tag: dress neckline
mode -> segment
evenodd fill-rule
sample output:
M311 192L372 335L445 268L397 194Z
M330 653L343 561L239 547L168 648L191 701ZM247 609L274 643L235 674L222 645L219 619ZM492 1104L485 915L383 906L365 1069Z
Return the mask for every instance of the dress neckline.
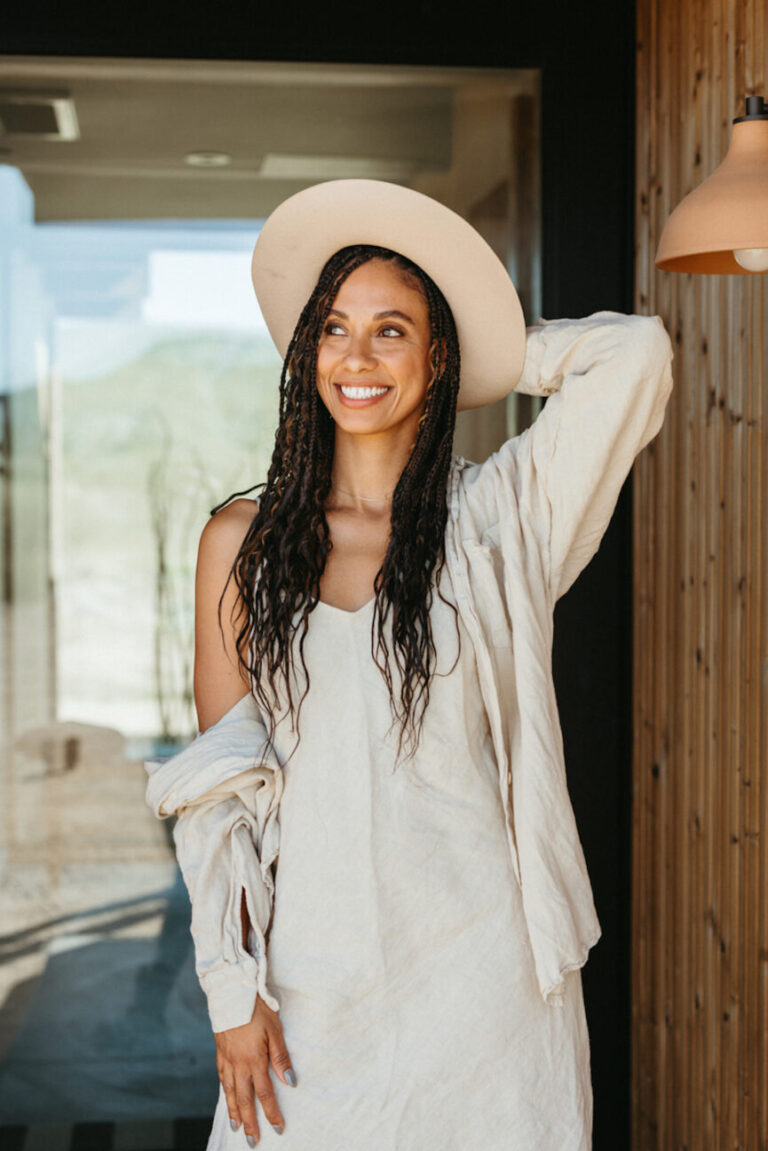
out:
M353 610L344 609L328 603L320 599L317 600L317 605L341 615L352 617L358 616L368 608L375 602L375 595L357 609Z

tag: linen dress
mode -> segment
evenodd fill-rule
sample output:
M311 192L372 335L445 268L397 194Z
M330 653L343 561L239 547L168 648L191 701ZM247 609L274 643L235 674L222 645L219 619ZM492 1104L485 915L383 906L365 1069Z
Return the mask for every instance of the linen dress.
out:
M397 729L392 727L388 690L370 652L374 599L351 613L320 602L310 615L304 650L311 685L300 714L300 743L286 715L277 726L276 747L285 765L273 918L268 944L270 989L279 999L282 1028L299 1085L291 1089L270 1072L285 1121L284 1134L275 1133L258 1103L259 1147L303 1151L582 1151L591 1147L592 1103L588 1038L579 969L566 973L562 998L545 1003L537 981L520 894L507 843L495 759L470 638L449 604L455 603L447 564L435 592L430 617L438 657L421 739L415 758L396 763ZM207 1151L247 1147L243 1129L232 1132L221 1086Z

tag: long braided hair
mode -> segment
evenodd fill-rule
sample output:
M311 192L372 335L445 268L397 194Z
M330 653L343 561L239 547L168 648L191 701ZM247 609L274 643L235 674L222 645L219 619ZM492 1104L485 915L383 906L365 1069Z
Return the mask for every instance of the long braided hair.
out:
M268 722L269 740L273 740L281 696L294 715L295 641L296 636L305 685L295 715L295 730L310 683L303 651L309 615L319 599L320 581L332 543L324 507L331 487L335 425L317 390L318 345L340 285L355 269L373 258L392 262L407 280L422 290L427 302L432 339L429 353L431 374L413 448L393 493L389 539L385 559L374 580L375 603L371 637L371 653L387 685L394 722L399 722L398 759L406 746L412 756L420 738L436 656L428 612L445 558L444 538L447 519L447 481L450 468L460 370L459 346L453 315L441 291L421 268L395 251L371 245L353 245L339 250L327 261L297 323L285 357L280 382L279 419L268 476L262 487L257 510L229 573L238 587L238 660L250 676L252 690ZM393 674L385 629L390 618L395 669ZM211 511L212 515L235 497L230 497ZM220 626L223 592L218 605Z

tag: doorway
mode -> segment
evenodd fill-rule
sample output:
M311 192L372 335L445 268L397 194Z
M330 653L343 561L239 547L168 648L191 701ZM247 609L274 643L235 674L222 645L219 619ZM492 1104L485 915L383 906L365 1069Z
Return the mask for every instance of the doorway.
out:
M528 70L70 59L0 59L4 100L16 107L1 166L0 281L6 318L2 526L5 609L2 622L4 743L0 781L3 797L3 1006L0 1010L0 1123L52 1148L77 1126L107 1125L114 1147L171 1147L183 1131L189 1151L216 1104L214 1046L193 965L186 893L175 864L169 830L145 808L143 757L170 752L196 733L191 689L194 564L198 537L212 506L263 479L273 442L279 364L250 291L248 260L262 220L284 197L319 180L353 175L393 180L426 192L472 220L509 268L531 323L540 312L539 72ZM520 400L460 416L455 449L479 461L534 414Z

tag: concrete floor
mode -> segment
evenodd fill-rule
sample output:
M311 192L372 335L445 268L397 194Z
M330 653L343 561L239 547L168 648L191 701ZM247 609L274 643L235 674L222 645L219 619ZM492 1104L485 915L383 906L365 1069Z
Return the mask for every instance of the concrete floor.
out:
M55 770L28 745L10 764L14 840L6 846L2 878L2 938L0 942L0 1125L161 1121L213 1115L218 1089L214 1043L204 999L195 974L187 894L173 855L169 825L156 819L144 803L145 775L142 760L130 759L95 734L82 739L76 763L65 771Z

